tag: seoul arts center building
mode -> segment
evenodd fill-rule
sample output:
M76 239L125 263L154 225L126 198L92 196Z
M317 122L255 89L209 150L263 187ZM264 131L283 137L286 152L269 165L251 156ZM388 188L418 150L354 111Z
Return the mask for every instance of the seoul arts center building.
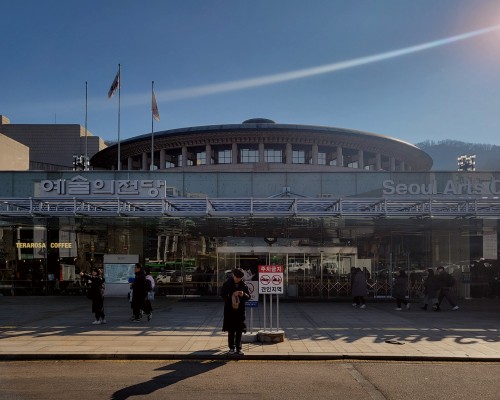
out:
M158 280L158 290L178 295L215 296L228 270L238 266L255 275L258 265L284 265L284 297L333 299L350 297L350 271L354 266L366 270L371 298L390 297L393 271L403 268L409 273L409 297L416 298L422 294L422 279L427 268L443 266L456 277L455 294L460 297L494 297L500 295L498 280L498 221L500 217L500 172L431 171L432 159L416 146L387 136L332 127L281 124L265 119L252 119L239 124L192 127L142 135L93 152L89 170L27 171L0 172L1 288L8 293L78 293L79 283L75 275L93 265L104 266L110 285L126 285L129 265L137 260L151 267Z

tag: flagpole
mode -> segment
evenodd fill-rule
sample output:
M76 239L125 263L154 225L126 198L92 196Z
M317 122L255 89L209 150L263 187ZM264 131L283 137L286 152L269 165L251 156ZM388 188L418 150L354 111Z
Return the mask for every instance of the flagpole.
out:
M118 164L117 168L119 172L121 169L121 162L120 141L120 115L121 95L121 66L122 65L118 64L119 69L118 70L118 75L119 79L118 84L118 148Z
M88 159L88 148L87 131L87 127L88 107L88 83L86 80L86 91L85 110L85 152L84 167L84 171L88 169L87 161Z
M151 105L151 157L150 170L154 170L154 111L153 106L154 86L154 81L152 81L152 86Z

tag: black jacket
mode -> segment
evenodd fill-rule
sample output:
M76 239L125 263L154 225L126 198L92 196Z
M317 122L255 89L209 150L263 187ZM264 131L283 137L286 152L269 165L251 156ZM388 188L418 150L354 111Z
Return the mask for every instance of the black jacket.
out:
M221 296L224 300L224 310L223 331L239 331L246 332L246 325L245 302L250 299L250 295L248 287L243 280L236 284L231 276L222 286ZM240 299L239 305L237 309L234 309L232 305L232 296L235 291L244 291L244 294Z

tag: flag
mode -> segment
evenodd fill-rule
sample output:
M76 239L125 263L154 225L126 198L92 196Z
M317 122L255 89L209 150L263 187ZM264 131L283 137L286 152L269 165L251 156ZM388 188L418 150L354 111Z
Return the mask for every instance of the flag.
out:
M156 121L160 121L160 117L158 108L154 92L154 90L152 90L152 113L153 117Z
M111 98L119 87L120 87L120 71L119 69L114 80L108 92L108 98Z

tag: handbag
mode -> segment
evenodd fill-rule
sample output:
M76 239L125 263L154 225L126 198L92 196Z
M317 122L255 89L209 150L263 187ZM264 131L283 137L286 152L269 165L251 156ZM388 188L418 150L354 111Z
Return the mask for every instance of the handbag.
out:
M155 295L154 291L149 291L147 294L147 300L152 301L154 301Z

